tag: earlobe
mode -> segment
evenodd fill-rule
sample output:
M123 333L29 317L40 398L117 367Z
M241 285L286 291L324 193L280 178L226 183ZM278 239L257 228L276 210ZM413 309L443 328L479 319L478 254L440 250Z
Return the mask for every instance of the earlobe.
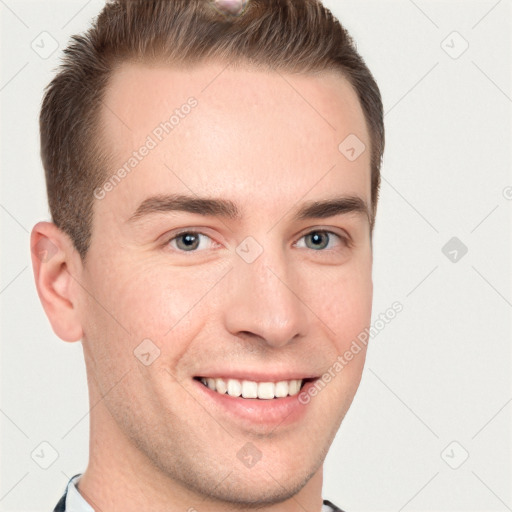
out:
M79 312L77 307L79 303L73 273L76 268L79 257L69 237L54 224L49 222L40 222L34 226L31 235L31 256L36 288L43 307L56 335L65 341L79 341L83 336L83 330L81 325Z

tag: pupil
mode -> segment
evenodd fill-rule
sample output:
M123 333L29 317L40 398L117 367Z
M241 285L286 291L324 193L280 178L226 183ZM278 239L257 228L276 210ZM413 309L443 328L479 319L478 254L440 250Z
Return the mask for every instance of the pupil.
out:
M311 239L311 240L315 246L314 249L322 248L326 247L328 243L328 237L326 233L321 233L317 232L310 235Z
M183 245L187 248L193 248L197 247L198 243L199 240L197 235L189 233L190 234L185 234L181 236L179 240L181 240Z

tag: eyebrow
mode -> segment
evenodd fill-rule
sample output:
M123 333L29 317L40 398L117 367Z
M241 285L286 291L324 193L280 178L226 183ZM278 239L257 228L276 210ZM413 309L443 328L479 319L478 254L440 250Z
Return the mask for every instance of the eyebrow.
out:
M147 198L139 205L127 222L133 222L151 214L178 211L188 212L205 216L214 216L234 220L239 220L243 217L241 211L234 202L226 199L209 198L177 194L158 195ZM307 201L296 210L294 216L295 220L313 219L318 218L322 219L344 214L357 214L367 217L369 223L371 218L369 206L362 197L349 195L351 196L340 196L323 200Z

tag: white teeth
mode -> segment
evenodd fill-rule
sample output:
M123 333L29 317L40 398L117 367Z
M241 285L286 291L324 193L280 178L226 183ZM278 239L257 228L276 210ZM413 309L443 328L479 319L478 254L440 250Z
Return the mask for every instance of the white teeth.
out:
M275 395L275 387L274 383L270 382L262 382L258 384L258 398L263 399L273 399Z
M289 384L289 394L292 396L297 394L300 390L301 385L301 381L299 380L291 380Z
M225 381L219 378L215 379L216 391L220 393L221 394L225 394L227 391L227 385Z
M233 379L229 379L227 385L227 393L231 396L235 397L239 397L242 393L242 387L239 381Z
M279 398L285 397L288 396L289 392L289 386L288 381L280 381L276 383L275 388L275 396Z
M303 380L295 380L272 382L259 382L245 380L229 379L225 380L220 378L201 378L200 381L211 390L234 397L241 397L251 399L257 398L267 400L275 398L283 398L289 396L293 396L299 393Z
M242 380L242 394L243 398L257 398L258 394L258 383L251 381L244 380L243 382Z
M206 385L211 389L215 391L216 389L216 383L215 379L211 378L208 378L206 379L207 383Z

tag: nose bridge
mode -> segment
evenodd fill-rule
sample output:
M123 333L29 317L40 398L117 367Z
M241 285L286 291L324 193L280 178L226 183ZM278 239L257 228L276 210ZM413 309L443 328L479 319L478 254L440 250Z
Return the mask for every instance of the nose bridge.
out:
M253 261L245 258L242 250L240 257L235 258L234 270L230 273L230 287L229 298L226 310L226 327L232 334L251 333L265 340L267 344L275 346L282 346L305 334L307 327L307 310L300 298L300 292L297 288L298 282L292 282L293 273L282 247L270 249L266 247ZM237 252L244 248L242 243Z

